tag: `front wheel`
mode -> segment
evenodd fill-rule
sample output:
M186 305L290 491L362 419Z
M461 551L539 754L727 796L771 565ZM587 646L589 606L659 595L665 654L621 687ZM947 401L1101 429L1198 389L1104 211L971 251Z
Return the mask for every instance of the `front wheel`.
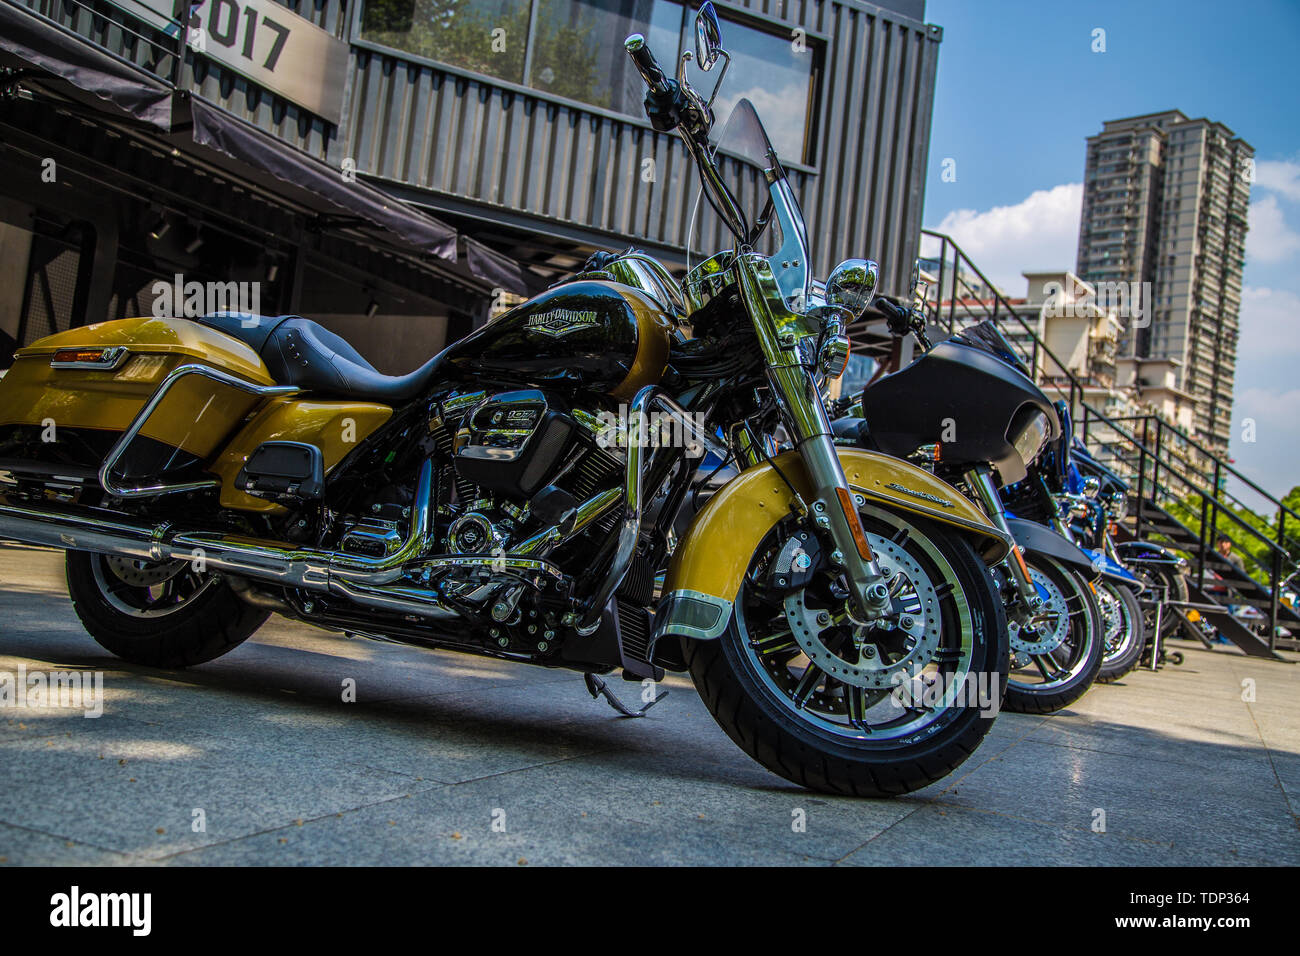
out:
M1105 631L1105 648L1097 682L1108 683L1119 679L1134 669L1140 659L1146 642L1143 614L1136 597L1130 588L1108 581L1102 581L1097 586L1097 596Z
M1030 553L1024 556L1042 604L1033 614L1013 615L1010 623L1011 669L1006 700L1006 708L1016 712L1043 714L1058 711L1081 697L1094 682L1101 667L1104 644L1098 607L1090 585L1076 572L1045 556Z
M176 668L205 663L228 652L252 635L269 616L269 612L243 602L223 579L196 571L189 561L151 563L87 552L69 551L66 557L67 582L74 609L87 631L102 646L123 660L146 666Z
M686 641L686 657L695 686L719 725L749 755L770 770L802 786L839 795L882 796L907 793L942 779L972 754L990 728L1004 692L1008 654L1005 619L988 572L968 542L920 518L902 517L865 505L860 510L867 537L888 579L893 608L885 618L865 624L857 620L842 579L823 566L812 530L791 516L776 525L753 555L726 632L716 641ZM808 573L788 577L803 564Z

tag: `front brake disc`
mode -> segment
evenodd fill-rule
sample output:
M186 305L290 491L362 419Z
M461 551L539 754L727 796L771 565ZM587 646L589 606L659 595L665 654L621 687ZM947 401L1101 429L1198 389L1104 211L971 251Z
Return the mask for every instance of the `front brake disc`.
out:
M1040 591L1047 591L1044 606L1034 615L1030 626L1022 626L1019 622L1007 621L1012 651L1036 656L1046 654L1059 648L1066 640L1069 630L1069 614L1065 596L1055 584L1037 568L1031 568L1031 578Z
M182 560L157 563L145 562L123 557L107 556L105 560L106 565L119 580L133 587L148 588L164 583L177 575L185 568L188 562Z
M849 685L872 689L891 689L918 675L933 658L941 640L940 602L933 582L917 562L895 542L869 532L866 536L883 569L888 568L891 591L895 596L895 605L906 608L889 621L865 626L852 620L846 608L818 608L809 604L805 587L787 595L783 608L793 636L805 655L829 676ZM838 650L831 650L823 636L828 634L858 649L857 660L846 659ZM877 645L888 639L893 649L902 655L888 660ZM842 632L845 628L853 631L846 641Z

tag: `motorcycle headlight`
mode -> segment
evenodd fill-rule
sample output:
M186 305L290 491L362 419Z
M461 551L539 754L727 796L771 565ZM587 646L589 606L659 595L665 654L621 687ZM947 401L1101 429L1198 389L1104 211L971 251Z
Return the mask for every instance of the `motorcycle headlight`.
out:
M1032 462L1042 451L1051 433L1051 425L1047 416L1040 410L1035 410L1014 432L1010 442L1026 465Z
M848 310L856 321L873 301L879 273L878 265L870 260L848 259L837 265L827 279L825 296L827 304Z

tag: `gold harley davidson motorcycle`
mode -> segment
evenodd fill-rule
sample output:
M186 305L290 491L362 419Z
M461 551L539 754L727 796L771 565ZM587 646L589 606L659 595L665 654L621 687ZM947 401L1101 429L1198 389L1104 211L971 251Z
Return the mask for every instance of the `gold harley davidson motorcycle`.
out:
M490 322L406 376L383 376L342 339L306 318L216 314L194 320L128 319L73 329L25 347L0 385L0 537L65 549L69 595L89 634L118 657L148 666L181 667L214 659L250 637L272 612L359 636L640 680L688 670L710 712L739 746L770 770L809 788L858 795L901 794L940 779L964 760L988 731L1006 682L1008 654L1006 622L986 569L1007 555L1009 542L971 502L933 475L897 458L835 444L821 394L826 377L841 374L849 348L844 331L873 301L876 264L851 258L820 284L810 277L807 233L788 179L750 102L740 100L719 143L711 143L712 104L686 81L687 52L674 81L663 73L639 34L624 44L647 85L646 111L657 130L677 130L699 169L704 195L735 243L694 267L680 285L657 261L637 251L593 256L582 271ZM737 469L679 535L672 530L703 469L698 447ZM697 14L695 62L706 71L728 60L711 3ZM770 436L782 426L793 446L779 455ZM653 420L690 440L663 442Z

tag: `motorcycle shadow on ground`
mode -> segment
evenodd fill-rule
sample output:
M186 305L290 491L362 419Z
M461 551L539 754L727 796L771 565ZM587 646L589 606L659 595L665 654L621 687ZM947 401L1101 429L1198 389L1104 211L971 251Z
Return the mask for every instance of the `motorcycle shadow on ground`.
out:
M714 724L686 681L673 679L671 697L642 720L621 719L603 701L592 701L579 674L346 639L315 629L272 623L248 643L218 661L177 672L127 665L99 651L79 629L69 607L50 604L45 631L5 626L0 634L0 667L104 671L105 718L92 721L57 711L0 714L0 724L18 719L37 729L29 742L10 729L3 755L16 782L20 766L72 782L107 772L139 775L152 801L179 784L272 804L258 813L311 817L310 803L348 800L363 809L376 799L366 788L380 785L412 793L420 809L375 811L378 820L356 824L382 844L385 862L428 860L431 849L387 836L385 819L436 841L488 812L481 805L518 807L540 826L519 854L540 862L559 852L542 833L585 825L594 850L606 833L612 840L667 842L662 851L677 860L705 852L690 841L707 840L715 861L747 861L745 854L802 853L807 861L1017 863L1089 861L1139 864L1201 859L1208 863L1300 862L1300 839L1287 794L1300 792L1300 745L1283 745L1266 726L1271 749L1259 744L1252 722L1290 720L1270 702L1295 687L1281 668L1260 669L1261 710L1252 715L1239 699L1222 657L1198 653L1172 673L1134 672L1130 687L1098 686L1072 710L1050 717L1002 714L992 734L954 775L921 792L892 800L833 798L800 790L753 764ZM118 795L110 773L85 812L104 820L137 821L134 798ZM46 783L19 783L3 820L24 825ZM192 849L179 834L172 847L120 834L130 853L179 855ZM290 826L289 837L306 861L331 851ZM805 808L811 840L790 831L791 807ZM639 700L639 685L614 680L610 686L629 704ZM225 779L241 759L251 760L249 780ZM355 680L356 703L342 702L342 681ZM1106 833L1091 830L1098 809L1106 810ZM694 838L680 835L686 822L702 828ZM19 602L0 600L0 620Z
M425 750L501 752L526 765L583 756L611 755L648 770L773 792L801 791L749 761L715 724L685 675L670 675L654 693L672 692L638 720L619 715L604 699L592 699L580 672L541 668L444 651L433 651L343 636L329 631L272 621L245 644L215 661L178 671L132 665L101 651L73 620L39 632L28 630L0 632L0 657L27 661L27 667L105 672L105 716L204 732L234 717L241 721L240 734L257 735L256 724L277 735L286 726L296 727L307 747L316 735L346 743L350 734L362 748L369 737L384 736L386 749L406 751L415 760ZM622 681L615 672L602 680L633 711L646 706L643 684Z

